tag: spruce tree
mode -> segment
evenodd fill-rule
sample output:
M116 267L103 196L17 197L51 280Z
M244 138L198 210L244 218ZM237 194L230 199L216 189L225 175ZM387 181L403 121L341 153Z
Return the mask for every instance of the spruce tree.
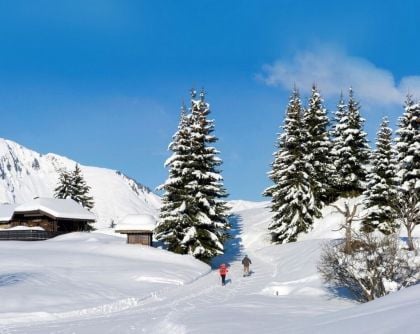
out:
M413 101L412 97L408 94L405 104L405 111L399 122L399 128L397 131L397 145L396 145L398 156L397 154L398 166L398 179L401 191L407 193L412 192L420 199L420 104Z
M367 135L363 130L364 119L360 116L360 107L358 102L354 99L353 90L349 90L349 100L346 106L341 98L336 115L339 119L333 132L334 136L334 141L333 154L335 162L336 176L336 191L338 196L349 197L353 197L361 195L365 189L366 185L366 177L367 173L366 168L370 152L366 137Z
M71 198L82 205L85 208L91 210L94 206L93 197L89 196L90 188L85 181L80 168L77 163L74 170L71 174Z
M223 198L227 195L223 185L223 179L218 168L223 161L218 157L219 153L211 144L218 140L213 134L214 130L214 121L207 119L210 112L209 105L205 100L204 90L200 93L200 98L196 101L196 92L192 90L192 96L190 113L181 117L180 127L170 147L173 153L167 164L170 169L169 178L162 187L166 192L164 196L164 205L157 231L157 237L166 242L171 250L181 253L190 254L203 261L208 262L214 257L224 252L223 243L226 239L229 226L227 215L228 208Z
M283 128L283 132L279 135L277 145L278 150L274 154L274 160L272 164L272 169L268 174L274 185L268 188L264 191L264 195L271 197L271 210L273 213L272 221L269 227L273 242L280 243L284 243L296 241L299 234L303 232L307 232L312 226L314 217L319 215L311 185L310 177L313 175L313 168L307 161L306 150L306 138L303 119L303 112L300 97L296 87L291 96L286 112Z
M396 216L393 204L397 198L396 179L396 157L392 140L392 131L389 127L389 122L387 118L384 118L377 134L376 148L372 154L370 161L372 166L367 178L367 188L364 194L365 198L364 203L368 215L362 220L362 230L366 232L372 232L376 229L385 234L390 234L395 232L398 226L396 222Z
M188 231L182 242L195 257L204 261L208 261L215 256L223 253L223 243L226 239L229 226L227 215L228 208L226 202L222 200L227 194L223 184L223 179L218 168L222 164L222 160L218 157L219 151L211 145L219 139L213 135L214 129L214 121L208 119L210 112L210 106L205 100L205 94L202 89L199 100L195 100L196 96L194 91L192 92L191 109L191 144L192 154L190 162L190 178L186 187L193 201L189 206L187 205L194 224Z
M72 197L71 180L71 176L69 172L65 169L64 168L60 170L59 178L57 187L54 190L54 197L57 198L63 199Z
M162 205L160 213L159 221L155 229L156 238L164 242L170 251L183 254L188 253L188 249L181 243L185 236L189 226L193 226L193 222L187 211L187 202L190 206L193 201L187 190L186 186L189 181L189 175L185 172L190 169L189 164L191 160L191 146L190 127L191 117L187 115L185 106L182 106L180 120L177 131L172 138L173 139L168 148L173 152L171 156L165 163L165 167L169 169L169 176L165 183L157 188L164 191L162 198Z
M331 180L334 173L334 167L331 155L332 144L329 138L328 128L329 122L326 109L324 108L323 101L320 94L315 85L312 88L312 93L303 117L306 138L305 138L307 161L313 168L313 175L311 175L312 188L317 206L320 210L325 203L329 203L331 198Z

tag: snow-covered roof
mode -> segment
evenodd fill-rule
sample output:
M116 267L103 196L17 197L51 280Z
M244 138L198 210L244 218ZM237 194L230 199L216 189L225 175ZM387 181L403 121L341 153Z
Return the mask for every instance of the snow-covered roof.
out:
M16 208L17 204L3 203L5 204L0 204L0 223L3 222L9 222L11 219L13 215L14 209Z
M35 199L20 205L15 208L14 213L20 213L36 211L41 211L56 218L67 219L72 219L94 221L95 219L95 215L83 207L75 201L69 198L65 199L49 198L35 198Z
M118 223L116 227L116 231L153 231L156 225L156 220L152 215L146 214L129 214L122 219L120 223Z

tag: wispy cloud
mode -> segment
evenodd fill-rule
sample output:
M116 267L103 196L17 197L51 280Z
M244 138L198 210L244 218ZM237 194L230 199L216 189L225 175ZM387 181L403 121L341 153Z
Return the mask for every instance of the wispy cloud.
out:
M420 99L420 76L408 76L403 78L398 82L390 71L379 67L365 59L351 56L342 51L332 48L320 48L316 50L298 53L291 59L279 59L273 64L264 66L263 71L258 77L263 80L266 84L291 89L295 83L302 93L308 93L313 83L317 84L325 97L337 96L341 91L345 91L350 87L354 88L358 97L366 104L384 105L397 104L401 105L408 91Z

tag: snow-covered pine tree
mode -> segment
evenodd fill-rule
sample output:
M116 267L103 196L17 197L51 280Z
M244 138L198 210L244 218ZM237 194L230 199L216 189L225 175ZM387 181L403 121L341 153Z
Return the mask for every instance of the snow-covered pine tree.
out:
M164 242L170 251L183 254L188 253L188 248L183 245L182 241L185 237L189 227L193 226L193 221L187 209L187 202L189 206L194 202L187 190L186 186L189 181L190 161L192 160L190 128L191 117L187 113L184 104L181 109L181 113L180 120L177 131L172 138L172 141L167 148L173 152L171 156L165 163L165 167L169 168L169 176L165 183L158 187L159 190L164 190L159 220L155 230L156 239Z
M69 197L71 198L72 197L71 180L71 174L64 168L60 170L59 175L58 185L57 186L54 190L54 197L57 198L64 199Z
M331 155L332 144L329 137L328 129L329 121L326 110L323 104L323 100L316 86L313 84L311 96L308 102L308 106L305 110L303 118L305 131L306 155L307 162L313 167L313 175L311 175L312 188L316 203L320 210L324 204L330 202L331 196L331 190L332 184L331 180L334 174L334 167Z
M82 205L85 209L93 209L94 205L93 197L89 196L90 188L85 181L80 168L77 163L74 170L70 175L71 181L71 198Z
M278 149L274 154L274 160L272 164L272 169L268 174L274 185L268 188L264 191L264 195L271 197L271 210L273 213L273 219L269 227L273 242L280 243L295 242L299 233L306 232L312 227L314 217L319 215L314 196L312 191L310 178L313 173L313 168L306 160L306 146L303 123L303 112L300 97L296 87L290 98L286 113L283 127L283 131L278 137L277 147Z
M399 122L399 129L396 131L398 136L396 140L398 167L398 179L401 192L414 192L419 199L420 197L420 104L413 101L412 97L408 94L405 104L405 111Z
M338 105L338 109L336 115L339 119L333 132L334 136L334 140L333 153L336 172L336 191L339 196L350 197L361 195L365 189L366 176L367 172L366 167L370 153L370 149L366 138L367 134L363 130L364 119L360 115L360 108L359 104L354 98L353 89L349 90L349 99L347 107L341 99Z
M343 130L347 128L345 121L347 120L347 106L344 100L343 93L341 92L339 101L337 105L337 108L334 114L333 125L330 130L330 136L332 144L331 156L333 165L334 172L330 180L330 188L331 202L336 201L341 194L339 188L340 183L339 176L336 169L337 162L339 159L339 155L337 151L343 144L343 139L344 137Z
M165 191L159 223L156 230L156 237L165 242L172 251L185 254L190 254L203 261L208 262L215 256L224 253L223 243L226 239L229 227L226 202L221 199L227 195L223 185L223 179L218 168L223 161L217 156L219 153L211 144L218 140L213 134L214 128L214 121L206 119L210 113L209 104L205 102L205 95L203 90L200 95L200 99L196 100L196 91L192 91L191 109L188 115L183 111L178 129L169 148L173 153L166 163L169 168L169 178L160 188Z
M208 119L210 112L210 106L205 100L205 95L204 90L201 91L200 98L196 101L196 93L193 89L191 103L191 125L190 129L191 143L191 159L189 162L189 167L185 172L188 176L188 181L186 188L190 196L191 202L186 204L186 211L194 224L189 227L186 235L182 241L182 245L187 248L189 253L201 260L208 262L214 257L224 253L223 243L227 238L227 232L229 228L228 216L227 212L228 208L227 203L222 199L228 195L223 185L223 179L218 168L222 163L222 160L218 157L219 151L211 145L219 139L213 135L214 129L214 121Z
M385 117L382 121L380 128L377 134L376 148L372 154L370 159L372 166L367 178L367 188L364 194L365 198L364 205L367 210L367 215L362 222L362 230L366 232L373 232L376 228L385 234L390 234L395 232L398 226L396 222L396 214L393 205L397 197L396 166L396 155L393 146L392 131L389 127L389 120Z

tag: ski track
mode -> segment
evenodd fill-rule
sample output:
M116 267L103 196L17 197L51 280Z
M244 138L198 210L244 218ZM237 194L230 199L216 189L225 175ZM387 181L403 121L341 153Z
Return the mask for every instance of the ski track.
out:
M101 333L172 333L176 334L193 333L200 333L192 328L187 328L183 320L195 312L203 312L216 309L221 305L232 310L248 307L258 307L258 302L253 299L256 295L262 296L262 291L269 285L282 286L286 289L304 284L317 279L316 275L282 282L273 282L273 278L283 271L263 250L270 244L261 244L261 235L266 228L266 214L255 216L254 210L248 209L241 212L240 230L245 227L244 221L251 219L256 222L247 222L247 239L242 241L244 249L238 258L230 264L226 287L221 285L221 281L217 270L213 270L209 273L187 284L163 289L141 298L132 297L116 301L112 303L89 308L60 313L45 313L25 314L15 318L16 323L10 323L2 326L0 321L0 334L32 333L34 334L95 333L99 322L101 327ZM251 269L252 273L250 277L242 277L242 266L240 260L245 251L250 257L253 262ZM332 311L336 309L337 303L330 305L315 303L320 308L313 313L323 313ZM300 304L287 303L288 312L305 313L300 308ZM286 263L292 272L297 264ZM286 293L285 298L294 298ZM283 329L289 326L285 323ZM273 309L273 313L280 312ZM243 299L248 301L245 305ZM308 249L309 254L313 249Z

